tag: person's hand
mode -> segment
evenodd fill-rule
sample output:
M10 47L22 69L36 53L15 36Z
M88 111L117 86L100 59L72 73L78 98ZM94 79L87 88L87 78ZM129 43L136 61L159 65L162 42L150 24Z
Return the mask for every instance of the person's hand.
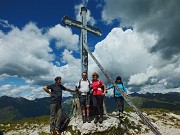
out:
M78 91L78 92L81 96L82 92L79 90Z
M104 96L106 92L104 92L103 91L102 96Z
M75 87L75 91L79 91L79 90L78 86L76 89Z

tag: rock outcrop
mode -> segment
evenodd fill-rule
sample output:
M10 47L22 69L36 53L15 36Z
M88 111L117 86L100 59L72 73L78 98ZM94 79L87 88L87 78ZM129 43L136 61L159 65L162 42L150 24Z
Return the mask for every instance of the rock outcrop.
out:
M143 124L141 120L136 114L137 113L131 112L125 113L125 115L123 118L119 119L117 115L117 112L113 112L107 116L104 116L104 120L102 124L99 123L95 124L94 123L93 117L91 117L91 123L83 123L81 117L72 117L68 127L61 135L130 135L128 134L135 135L153 135L153 134L147 126ZM147 113L143 113L145 116L149 118L152 123L162 134L166 134L173 135L180 134L180 127L179 122L180 118L178 114L164 112L158 111L150 111ZM17 124L13 126L13 125L9 123L7 124L0 124L0 129L4 129L5 134L8 135L21 135L19 134L28 135L48 135L49 133L50 128L49 127L49 122L48 124L44 124L30 123L26 122L23 124Z

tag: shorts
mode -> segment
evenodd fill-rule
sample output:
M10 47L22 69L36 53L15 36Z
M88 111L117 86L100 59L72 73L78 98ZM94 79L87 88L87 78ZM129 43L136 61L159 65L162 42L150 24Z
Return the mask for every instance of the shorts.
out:
M79 96L80 106L82 106L90 105L90 95L81 95Z

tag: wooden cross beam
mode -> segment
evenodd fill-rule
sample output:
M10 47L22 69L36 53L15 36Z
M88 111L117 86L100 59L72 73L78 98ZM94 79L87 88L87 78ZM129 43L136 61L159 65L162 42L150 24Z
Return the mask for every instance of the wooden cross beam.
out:
M81 29L81 37L80 41L81 47L81 70L82 72L86 71L88 74L88 53L84 47L84 45L87 45L87 32L89 32L97 36L101 36L102 34L102 33L99 29L92 26L88 25L87 24L86 16L87 10L85 7L81 7L81 11L82 21L83 22L77 21L69 17L65 16L62 19L62 23L63 21L64 25L71 26Z

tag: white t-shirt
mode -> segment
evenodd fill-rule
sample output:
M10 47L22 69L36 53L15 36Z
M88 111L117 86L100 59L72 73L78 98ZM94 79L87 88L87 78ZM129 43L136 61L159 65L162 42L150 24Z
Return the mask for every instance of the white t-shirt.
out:
M78 82L79 85L77 85L81 87L80 88L79 90L83 93L80 95L87 95L87 93L89 90L89 86L91 83L92 82L88 81L88 79L85 80L81 79L80 82ZM79 83L80 83L81 84L79 84ZM90 84L89 84L89 83L90 83Z

